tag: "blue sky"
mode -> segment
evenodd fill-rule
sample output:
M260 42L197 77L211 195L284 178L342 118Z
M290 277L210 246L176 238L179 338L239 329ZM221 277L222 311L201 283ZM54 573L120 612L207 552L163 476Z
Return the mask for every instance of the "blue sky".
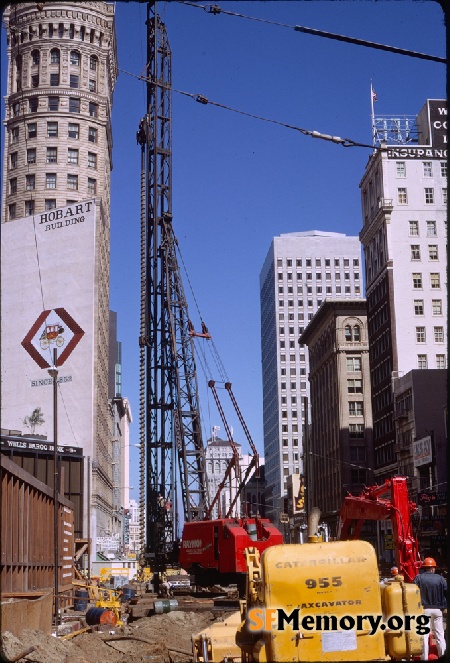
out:
M385 115L417 115L427 98L446 98L446 67L440 64L295 32L291 29L225 15L213 15L201 9L176 2L157 3L166 26L172 51L173 89L173 225L202 316L212 334L245 419L259 451L263 453L262 401L259 308L259 274L273 237L288 232L319 229L357 235L361 226L359 183L371 150L363 148L347 148L305 136L298 132L209 105L202 105L174 90L199 93L214 101L255 115L365 143L371 143L370 98L371 80L378 97L374 112ZM146 3L116 2L116 25L120 71L114 95L111 242L111 308L118 312L118 336L123 345L123 395L129 397L133 413L132 443L138 443L138 392L140 163L140 149L136 143L136 130L146 110L145 84L123 71L140 74L146 64ZM300 25L444 57L446 38L443 11L438 3L430 1L287 2L271 1L218 3L223 9L291 26ZM223 428L205 386L207 378L198 367L205 440L214 424ZM237 442L245 442L233 410L227 406L227 416ZM132 450L131 485L138 486L137 449ZM190 299L191 318L196 328L201 325ZM3 57L2 74L7 65Z

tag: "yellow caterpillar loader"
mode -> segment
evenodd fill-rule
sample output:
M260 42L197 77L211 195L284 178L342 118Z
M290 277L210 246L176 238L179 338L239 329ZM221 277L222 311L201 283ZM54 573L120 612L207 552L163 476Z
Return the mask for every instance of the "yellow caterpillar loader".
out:
M405 582L401 575L387 582L380 582L376 554L372 545L364 541L340 541L323 543L317 533L320 512L317 508L311 515L307 544L286 544L267 548L260 557L258 551L250 548L246 551L248 570L246 600L241 602L241 609L225 621L215 625L193 637L194 661L219 663L351 661L410 660L422 652L422 636L427 634L427 618L423 613L417 585Z

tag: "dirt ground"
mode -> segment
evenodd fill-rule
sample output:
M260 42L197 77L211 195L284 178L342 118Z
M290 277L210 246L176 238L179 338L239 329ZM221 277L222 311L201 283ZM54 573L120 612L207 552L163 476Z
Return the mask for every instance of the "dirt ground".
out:
M192 653L191 636L207 627L216 619L212 612L190 612L174 611L170 613L141 618L121 629L114 629L114 633L104 632L86 633L64 640L47 635L38 630L24 629L19 639L7 631L1 635L1 660L6 662L14 660L43 663L192 663ZM19 659L15 657L32 647L34 651Z

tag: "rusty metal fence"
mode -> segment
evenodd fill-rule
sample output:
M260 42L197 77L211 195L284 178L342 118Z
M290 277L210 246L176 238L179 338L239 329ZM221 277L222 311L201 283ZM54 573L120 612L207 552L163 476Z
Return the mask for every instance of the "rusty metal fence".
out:
M53 490L35 478L4 455L0 455L1 483L0 585L2 594L33 592L54 587L54 565L55 561L54 542L54 523ZM58 592L72 591L74 543L73 503L60 495L58 509Z

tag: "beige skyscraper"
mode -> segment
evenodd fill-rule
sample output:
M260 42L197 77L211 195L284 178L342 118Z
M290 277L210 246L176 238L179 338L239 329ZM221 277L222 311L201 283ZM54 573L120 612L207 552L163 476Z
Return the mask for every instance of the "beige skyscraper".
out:
M44 432L52 440L51 388L46 369L53 364L53 349L57 351L59 376L58 444L82 447L85 458L83 514L83 537L87 535L89 513L92 537L109 528L112 515L112 439L108 409L109 254L110 236L110 174L112 166L112 135L111 120L112 96L118 72L113 2L34 3L28 2L9 5L2 14L7 33L8 75L6 105L2 213L2 430L22 430L23 417L39 405L45 416ZM91 496L87 495L89 465L91 469ZM63 330L52 339L53 328Z

